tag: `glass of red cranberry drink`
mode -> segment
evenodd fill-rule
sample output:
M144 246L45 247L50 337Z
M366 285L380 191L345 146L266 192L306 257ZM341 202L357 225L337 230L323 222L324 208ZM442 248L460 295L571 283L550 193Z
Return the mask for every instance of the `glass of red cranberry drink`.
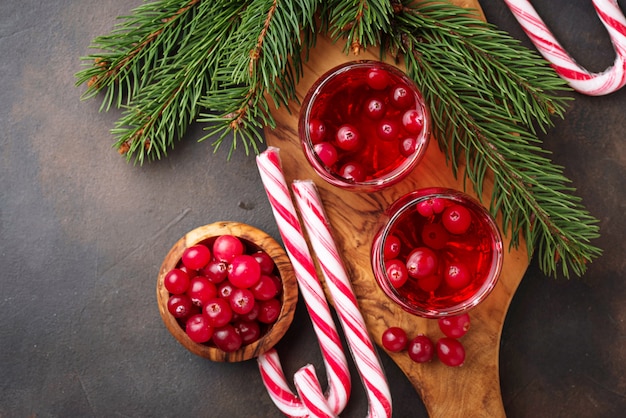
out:
M396 183L408 175L421 160L426 150L430 135L430 116L420 91L410 79L396 67L378 61L356 61L343 64L330 70L316 81L305 97L301 110L299 122L299 134L304 152L308 160L317 173L330 184L353 191L375 191Z
M495 286L502 267L503 247L500 233L491 215L479 202L462 192L441 188L430 188L416 191L403 196L390 206L385 223L374 238L372 249L372 266L375 277L382 290L395 302L410 313L427 318L436 318L463 313L482 302Z

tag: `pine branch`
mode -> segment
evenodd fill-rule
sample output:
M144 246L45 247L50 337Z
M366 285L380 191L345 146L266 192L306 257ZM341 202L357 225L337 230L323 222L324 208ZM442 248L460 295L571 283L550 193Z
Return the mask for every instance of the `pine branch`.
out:
M501 213L503 231L511 230L511 244L517 246L524 235L529 255L539 248L541 269L548 274L555 274L559 261L564 276L569 276L570 270L581 276L586 269L586 264L602 252L589 242L598 237L597 222L571 193L575 190L567 185L570 181L563 175L562 168L551 162L535 134L535 123L542 129L551 124L550 115L563 116L566 97L554 97L546 91L567 90L565 83L552 72L545 61L490 25L463 16L457 7L425 3L411 8L405 8L395 19L395 32L390 44L391 49L404 52L408 74L420 85L431 110L439 145L446 153L456 174L461 160L464 168L463 175L481 197L486 178L492 174L494 182L490 207L492 214Z

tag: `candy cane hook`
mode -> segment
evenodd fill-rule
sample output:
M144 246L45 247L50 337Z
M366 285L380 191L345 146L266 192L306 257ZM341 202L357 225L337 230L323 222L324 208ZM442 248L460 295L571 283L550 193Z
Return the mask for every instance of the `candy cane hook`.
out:
M626 18L615 0L592 0L596 12L602 23L607 30L616 54L614 64L603 72L599 73L592 73L576 63L556 39L528 0L504 0L511 11L540 53L550 62L557 73L575 90L586 95L595 96L609 94L618 90L626 84Z
M322 397L319 383L311 368L307 366L297 372L294 378L300 397L293 394L286 381L277 353L273 349L257 358L263 381L270 396L278 408L290 417L325 417L338 415L345 407L349 397L351 386L350 376L347 361L324 292L318 279L316 269L303 234L282 170L277 148L270 147L257 157L258 169L264 186L287 253L293 265L300 290L312 322L322 353L328 379L328 394Z

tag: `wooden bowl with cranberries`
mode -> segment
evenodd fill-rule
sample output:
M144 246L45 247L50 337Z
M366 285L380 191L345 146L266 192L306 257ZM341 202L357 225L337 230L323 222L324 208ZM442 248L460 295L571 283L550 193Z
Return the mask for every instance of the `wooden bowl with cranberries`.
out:
M256 357L273 347L283 336L292 322L298 295L297 285L290 260L281 245L265 232L245 224L233 222L217 222L191 230L172 247L162 263L157 280L157 297L160 314L168 330L182 345L195 354L215 361L230 362L243 361Z

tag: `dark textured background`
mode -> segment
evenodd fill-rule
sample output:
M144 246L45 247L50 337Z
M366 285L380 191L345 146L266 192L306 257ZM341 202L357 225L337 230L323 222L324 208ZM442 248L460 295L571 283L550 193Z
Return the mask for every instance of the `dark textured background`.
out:
M75 88L73 74L80 69L79 57L87 54L91 39L109 32L117 16L126 14L141 1L103 0L0 1L0 270L2 289L0 304L0 417L97 416L163 416L258 417L281 416L266 395L255 362L216 364L188 353L170 336L160 320L155 302L155 280L162 258L174 242L187 231L202 224L228 219L249 223L279 237L253 159L238 152L229 164L223 151L214 156L208 143L195 143L202 130L196 125L165 161L138 167L127 164L112 148L109 131L120 113L98 113L99 100L79 101L84 87ZM599 219L603 237L596 243L606 251L582 279L556 279L544 277L533 261L513 301L504 327L500 359L502 394L509 417L618 417L626 410L626 286L624 282L625 190L624 112L626 89L608 96L593 98L575 94L566 116L542 137L590 211ZM615 53L588 0L534 1L536 7L575 58L592 71L602 71L611 64ZM323 368L306 312L299 307L294 325L278 347L289 376L306 361ZM394 398L395 417L427 416L419 398L398 368L381 352ZM488 20L530 45L502 1L481 1ZM366 400L355 373L355 390L343 417L365 416Z

